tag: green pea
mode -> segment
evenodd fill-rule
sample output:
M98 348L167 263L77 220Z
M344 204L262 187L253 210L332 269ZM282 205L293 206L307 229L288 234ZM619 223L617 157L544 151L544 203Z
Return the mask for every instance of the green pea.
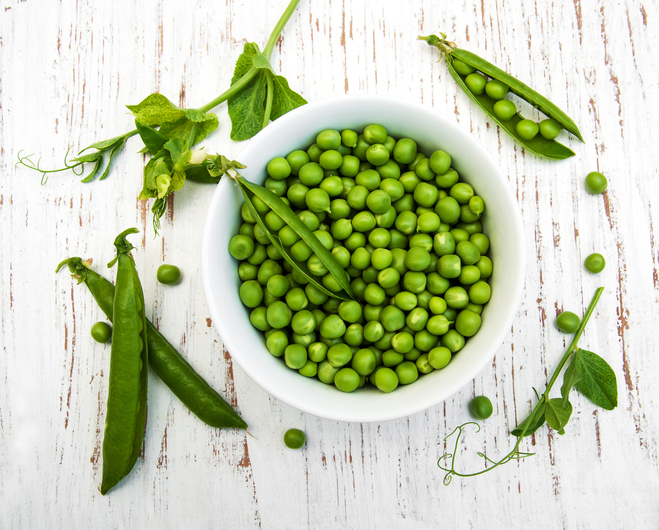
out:
M352 222L348 219L340 219L333 222L331 226L331 234L335 239L340 240L345 240L352 234L353 230L353 226Z
M394 350L399 353L404 354L410 351L414 346L414 340L413 335L408 332L402 331L395 334L392 338L391 345Z
M409 362L411 361L407 360L402 362L396 366L395 371L401 385L409 384L412 383L418 379L418 370L414 362Z
M312 378L316 376L317 372L318 364L308 359L304 366L297 371L301 376Z
M404 355L392 349L389 349L382 354L382 362L385 367L392 368L398 365L404 361Z
M437 201L439 191L435 185L427 182L422 182L415 188L413 196L415 201L420 205L427 208L434 207Z
M486 253L489 249L490 242L488 237L481 233L475 233L470 236L469 241L476 246L479 251L481 255Z
M386 192L382 190L378 189L378 190L371 191L367 197L366 202L367 207L375 214L382 214L386 212L391 206L391 199L390 195Z
M434 272L427 275L427 290L433 295L443 295L450 285L449 280L445 278L436 272ZM439 267L439 260L438 262L438 269Z
M367 161L375 166L379 166L384 164L388 161L390 157L390 153L384 145L378 143L370 146L366 151L366 157Z
M448 332L450 323L445 315L437 315L430 317L425 328L431 333L438 336L443 335Z
M428 354L428 361L430 365L433 368L437 370L442 369L448 365L451 359L451 352L448 348L444 347L436 347L431 350Z
M409 171L400 176L399 183L403 186L405 193L413 193L416 187L421 181L414 171Z
M309 190L307 186L301 183L296 183L289 187L287 193L287 197L291 204L295 207L301 209L306 209L306 196Z
M398 377L394 371L386 367L381 367L375 374L375 384L380 391L387 393L391 392L397 388L399 382Z
M584 263L585 268L590 272L596 274L602 272L604 269L606 264L605 259L601 254L597 253L590 254L585 260Z
M389 232L384 228L377 227L371 231L368 237L369 244L376 248L385 248L389 245L391 240L391 236Z
M454 329L450 329L444 336L443 334L441 341L443 346L449 349L453 353L455 353L463 348L465 344L465 339L459 332Z
M503 121L507 121L511 119L517 112L517 108L515 104L509 100L503 99L496 102L493 106L493 111L496 117Z
M343 392L351 392L355 390L359 387L360 377L358 373L351 368L343 368L335 375L334 382L337 389Z
M282 267L275 261L271 259L266 259L259 268L257 275L257 280L262 286L266 286L269 279L274 275L281 275L283 271Z
M361 211L354 216L352 220L353 229L359 232L367 232L374 229L376 225L376 220L374 215L369 211Z
M460 258L463 265L472 265L478 262L481 256L478 247L474 244L469 241L459 241L456 246L456 253Z
M389 332L394 332L402 329L405 325L405 315L401 309L393 305L389 305L383 309L380 317L384 328Z
M341 143L341 134L336 130L328 129L322 131L317 135L316 139L316 143L321 149L326 150L333 150L338 148Z
M306 436L304 432L298 429L289 429L284 435L284 442L287 447L291 449L299 449L303 447L306 441Z
M346 155L342 157L341 166L338 168L341 175L352 178L356 176L359 172L360 160L356 156L350 155Z
M317 143L313 143L307 150L307 153L311 161L317 163L323 151L323 150Z
M459 219L461 211L460 209L460 205L456 199L450 195L441 199L439 199L435 207L435 211L439 216L442 223L453 224Z
M419 272L425 270L428 266L430 262L430 254L423 248L415 246L415 247L410 248L405 257L405 266L411 271Z
M595 195L603 193L607 189L608 183L606 177L602 173L598 172L589 172L585 179L585 186L588 192Z
M235 259L244 260L251 256L254 251L254 241L251 237L244 235L237 235L232 237L229 244L229 252Z
M471 285L479 281L481 276L480 271L477 266L473 265L463 265L458 280L462 285Z
M297 176L301 167L310 161L308 154L302 150L296 150L288 154L286 159L291 169L291 174Z
M541 121L539 125L539 131L542 136L547 139L551 140L557 137L560 133L562 129L561 124L557 121L552 119L546 119Z
M575 333L578 329L580 325L581 321L579 317L575 313L568 311L562 311L556 318L555 322L556 326L561 332L569 334Z
M440 218L436 213L432 212L425 212L419 216L417 221L418 229L422 232L428 233L432 233L436 232L439 228L440 224Z
M433 248L435 253L439 256L451 255L455 253L456 245L453 235L449 232L439 232L434 235L433 241Z
M406 291L402 291L395 296L395 300L396 306L405 311L410 311L417 306L417 296L413 293Z
M400 249L398 250L405 249L408 245L408 237L404 234L395 229L390 229L391 241L388 247L390 249L393 251L395 249Z
M325 288L326 288L331 292L335 293L339 293L343 289L341 285L337 280L337 279L329 272L322 277L322 282Z
M292 317L292 310L282 301L275 301L268 306L266 316L268 324L275 329L282 329L286 327L290 324Z
M393 205L397 212L400 213L406 211L414 211L416 204L412 195L410 194L405 194L405 195L393 203Z
M328 196L332 198L340 196L343 190L343 182L339 176L331 176L324 179L320 184L320 189L324 190L328 195ZM332 218L331 213L330 214L330 218Z
M327 354L328 350L328 346L320 342L316 342L309 345L308 350L308 358L312 361L316 363L320 363L326 359Z
M486 282L481 280L473 284L469 289L469 299L471 303L482 305L488 302L491 296L491 290L490 286Z
M325 170L337 170L342 166L343 158L340 152L336 150L327 150L322 153L319 158L318 164Z
M360 349L353 355L351 363L352 370L353 370L358 374L362 376L368 376L375 370L376 364L376 356L371 350L365 349Z
M409 138L401 138L396 144L394 148L393 155L395 161L401 164L408 164L412 162L416 156L418 148L416 142Z
M483 420L487 419L491 416L493 411L493 407L490 399L485 396L479 396L472 399L469 404L469 410L473 418L477 420Z
M343 337L345 343L354 348L361 346L364 340L364 328L361 324L357 323L353 323L347 327L346 332Z
M405 322L410 329L414 331L420 331L424 329L429 319L428 313L426 309L418 307L411 310L407 316Z
M378 282L383 289L390 289L398 285L400 279L400 275L398 271L391 267L389 267L379 272L377 279Z
M265 231L260 225L256 225L254 228L254 236L256 240L257 241L262 244L267 245L270 243L270 239Z
M351 361L353 355L350 346L344 343L340 343L329 347L327 354L327 359L330 364L335 367L341 367L345 365Z
M291 167L289 163L285 158L281 157L275 157L268 163L267 168L267 172L270 177L276 180L282 180L287 178L291 173Z
M454 309L464 309L470 301L467 291L463 287L457 286L453 286L448 289L444 294L444 298L448 306Z
M534 120L524 119L517 123L516 128L516 132L522 139L527 140L531 140L538 134L539 128L538 124Z
M326 384L333 384L336 375L340 369L331 365L327 360L324 360L318 364L318 369L317 376L320 381Z
M371 144L375 144L379 143L382 144L386 141L387 137L387 130L382 126L378 124L373 124L365 127L363 134L365 141Z
M290 283L288 279L284 276L280 274L274 274L269 277L266 283L266 287L268 291L272 296L276 297L280 297L284 296L290 287Z
M279 357L283 356L286 348L289 344L288 337L283 331L276 330L269 335L266 341L266 345L269 352L275 357Z
M416 231L417 222L417 218L416 214L410 211L406 211L400 213L396 219L395 223L396 229L402 233L407 235L412 234Z
M423 181L432 181L436 176L434 172L430 166L430 162L428 158L423 158L416 163L415 171L416 175Z
M475 72L475 68L462 61L457 59L453 59L452 64L457 73L463 76L466 76L474 72Z
M364 338L369 342L375 343L381 339L384 335L385 331L383 326L378 320L373 320L366 323L364 327Z
M318 188L314 188L309 190L305 197L306 205L308 209L314 212L329 211L330 201L328 193L324 190Z
M451 158L449 154L440 150L436 150L438 151L433 152L429 159L430 168L434 173L438 175L442 175L446 173L449 169L451 164Z
M486 78L482 75L477 73L472 73L467 75L464 81L467 86L472 93L478 95L482 94L485 89L487 82Z
M241 284L239 291L240 298L244 305L250 308L254 308L260 305L263 298L263 290L260 283L252 279Z
M437 296L433 296L429 302L429 309L433 314L438 315L443 313L446 311L447 307L446 301L442 298Z
M422 353L416 360L415 364L419 372L423 374L427 374L432 372L433 368L430 364L428 359L429 357L428 353Z
M343 243L346 248L351 252L355 252L358 248L366 246L366 238L364 234L359 232L353 232Z
M392 159L390 159L383 164L376 166L376 170L379 174L383 180L386 179L398 180L401 175L401 169L398 163Z
M362 273L362 277L364 281L368 284L373 284L377 281L377 277L380 272L371 265L365 269Z
M253 310L250 314L250 321L253 326L257 329L261 331L267 331L271 329L271 327L267 321L267 309L263 306L259 306Z
M481 325L481 319L480 315L469 310L465 309L459 313L455 321L455 328L463 337L471 337L477 332Z
M289 368L297 370L301 368L306 364L307 360L307 351L305 347L299 344L291 344L285 348L284 355L284 359L286 364Z
M355 131L348 129L341 132L341 142L346 146L351 148L356 147L358 139L358 135Z
M348 205L357 210L363 210L366 206L366 201L369 194L369 190L365 186L357 184L356 186L351 189L346 198Z
M503 100L509 91L509 87L502 82L493 78L492 80L488 81L485 87L485 91L488 96L493 99L498 100Z
M408 271L403 277L403 284L406 290L411 292L415 294L418 294L424 291L426 287L427 281L426 275L422 272ZM407 255L406 257L406 267L407 265Z
M373 253L370 257L371 262L374 268L379 271L383 270L387 268L391 265L393 260L393 256L392 251L384 248L376 248Z
M320 324L319 330L322 337L330 339L335 339L343 336L346 330L345 322L336 314L330 314Z
M112 329L110 325L105 322L99 321L92 325L90 332L93 339L97 342L102 343L106 343L110 341L112 334Z
M448 254L440 257L438 261L438 269L439 274L445 278L449 279L458 278L460 274L461 270L461 262L460 257L454 254Z
M453 168L449 168L444 174L439 174L435 177L435 181L437 185L441 188L448 189L458 182L459 176L457 172ZM444 197L440 194L440 199Z
M480 260L475 264L479 269L481 273L481 279L487 279L492 275L493 267L492 261L486 256L481 256Z
M309 334L315 330L316 326L316 322L312 312L308 310L302 310L297 312L296 312L291 321L291 326L294 332L300 335L305 335Z
M342 301L338 309L338 313L341 318L346 322L353 323L359 321L362 316L362 307L358 302L354 301Z

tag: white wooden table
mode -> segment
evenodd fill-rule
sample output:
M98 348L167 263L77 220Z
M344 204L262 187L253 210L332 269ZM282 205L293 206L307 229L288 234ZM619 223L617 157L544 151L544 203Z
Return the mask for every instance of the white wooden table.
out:
M340 423L304 414L269 396L234 363L208 317L199 271L201 232L213 187L191 184L176 194L159 238L152 239L150 205L137 200L144 161L131 141L107 181L82 184L70 173L54 174L43 187L37 174L15 166L19 149L41 154L44 167L59 164L68 145L76 149L134 127L125 108L157 90L182 106L200 106L226 89L245 39L263 45L287 2L131 2L59 2L3 0L0 10L0 284L2 299L0 374L0 528L516 528L655 528L659 525L658 354L659 244L656 240L659 193L659 62L656 57L657 4L650 1L579 0L450 2L384 0L302 1L275 50L273 64L310 103L344 93L390 94L429 106L471 132L498 161L517 197L523 217L528 261L525 291L515 322L491 364L450 400L410 417L380 424ZM53 269L66 256L92 257L99 272L112 257L114 235L134 224L142 233L135 255L151 318L207 380L236 406L254 434L210 429L191 414L152 373L150 378L148 420L144 452L130 476L106 498L98 493L110 348L91 341L89 327L103 317L87 290ZM606 358L618 375L619 407L610 413L597 408L583 397L574 397L575 411L563 437L543 427L524 447L538 455L474 479L456 479L446 488L436 462L445 449L443 438L468 418L467 405L473 395L489 395L496 409L480 434L467 434L460 463L467 469L480 469L479 449L493 457L507 453L513 442L508 430L530 410L534 387L541 390L565 349L567 339L552 326L558 309L583 310L599 284L607 288L581 343ZM578 155L564 162L549 162L526 153L487 119L453 83L435 51L415 37L440 31L527 82L568 112L581 128L586 144L564 137ZM245 145L229 141L230 122L224 105L217 110L221 128L204 144L235 159ZM179 264L185 276L176 288L157 285L154 272L162 262ZM609 176L609 189L602 197L586 194L584 176L595 169ZM281 439L290 426L305 429L309 440L304 451L288 451ZM608 267L598 277L585 272L582 259L595 250L605 255Z

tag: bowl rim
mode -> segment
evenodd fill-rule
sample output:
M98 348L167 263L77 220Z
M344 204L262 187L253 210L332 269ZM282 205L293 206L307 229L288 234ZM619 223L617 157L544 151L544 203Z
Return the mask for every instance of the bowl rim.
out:
M524 274L526 267L522 219L518 204L507 180L491 155L477 140L471 133L464 129L457 123L448 119L434 108L418 103L390 96L374 95L344 95L296 108L270 124L253 137L241 152L237 160L248 160L251 153L262 140L278 135L281 128L287 127L289 122L297 120L298 116L313 112L321 112L338 104L370 104L377 101L384 104L393 105L416 112L422 111L433 114L434 118L448 128L458 139L477 151L490 165L514 207L511 212L517 245L517 252L515 257L520 263L521 279L514 284L514 292L508 292L507 297L515 301L509 305L508 315L504 319L509 326L502 326L492 343L495 344L490 355L471 365L468 373L458 383L450 385L444 392L439 392L431 398L413 403L402 413L388 414L384 412L361 418L358 414L342 414L318 409L310 406L302 400L295 401L282 391L280 387L259 375L249 364L241 362L240 349L231 332L220 317L216 302L211 297L209 251L214 229L211 221L212 213L216 209L224 191L231 183L228 179L222 179L215 190L208 211L202 235L201 256L201 267L203 288L208 309L211 315L212 321L228 351L233 351L232 357L252 380L270 394L297 409L317 416L337 421L360 422L381 422L408 416L426 410L451 396L474 379L487 363L491 361L507 333L519 306L524 286Z

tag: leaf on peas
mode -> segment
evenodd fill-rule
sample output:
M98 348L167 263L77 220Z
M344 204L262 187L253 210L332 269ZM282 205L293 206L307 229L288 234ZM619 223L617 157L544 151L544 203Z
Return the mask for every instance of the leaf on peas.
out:
M155 129L136 119L135 122L140 137L148 150L152 155L156 155L163 147L168 140L168 138Z
M516 428L511 431L512 436L521 437L523 432L524 437L534 434L538 429L544 425L545 421L545 417L546 403L542 402L538 407L537 412L536 410L516 427ZM525 431L524 428L529 425Z
M580 393L588 398L597 405L607 410L613 410L617 405L617 381L615 373L608 363L602 358L596 354L587 350L578 350L575 360L576 368L581 378L576 384L576 388Z
M307 103L305 99L290 88L285 78L274 74L272 67L267 57L263 54L255 43L245 43L243 51L236 63L231 84L235 84L253 68L258 70L254 78L236 94L228 99L228 111L232 122L231 139L237 141L249 139L259 132L270 120L274 120L291 110ZM270 109L265 108L268 97L272 97L272 105ZM268 94L271 89L273 94Z
M300 219L279 197L269 190L247 180L240 175L237 179L252 214L259 225L282 255L310 284L329 296L343 300L355 300L347 276L347 275L336 259ZM328 270L342 288L345 293L335 293L329 290L315 279L309 272L304 263L300 263L293 259L282 243L280 239L269 230L251 201L251 196L256 196L271 208L311 249Z
M569 401L565 402L563 398L554 398L547 401L547 406L545 412L545 418L548 426L555 430L557 430L561 435L564 434L564 427L568 422L572 413L573 408Z
M192 145L201 141L218 126L218 117L212 113L206 113L197 109L183 109L176 106L163 95L155 93L150 95L137 105L128 105L127 107L142 124L151 127L159 126L159 133L168 138L180 138L184 140L188 140L194 124L198 124Z
M561 394L565 403L567 403L569 398L569 394L571 390L579 381L581 377L576 368L576 358L579 353L579 349L577 352L572 358L571 362L568 367L564 373L563 382L561 389Z

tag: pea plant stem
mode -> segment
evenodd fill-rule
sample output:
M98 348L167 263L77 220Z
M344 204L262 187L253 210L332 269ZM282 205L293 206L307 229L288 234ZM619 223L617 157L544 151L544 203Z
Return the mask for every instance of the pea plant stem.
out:
M549 400L549 394L552 388L567 362L578 346L579 341L604 289L600 287L596 291L582 320L580 325L571 342L549 381L544 392L535 406L530 416L525 420L524 425L512 450L499 461L494 461L486 457L483 453L479 452L478 455L484 457L492 466L474 473L459 473L454 470L455 457L463 427L468 424L475 424L480 431L480 426L474 422L469 422L455 429L445 440L458 431L453 454L443 455L438 462L438 466L447 473L444 479L444 484L450 484L452 476L468 477L480 475L493 470L500 465L504 464L515 458L531 457L531 453L519 453L518 448L528 429L533 426L543 405ZM452 458L450 469L440 466L441 459Z
M277 23L271 34L263 52L267 59L269 60L272 52L280 35L288 21L294 12L300 0L292 0L289 4Z

